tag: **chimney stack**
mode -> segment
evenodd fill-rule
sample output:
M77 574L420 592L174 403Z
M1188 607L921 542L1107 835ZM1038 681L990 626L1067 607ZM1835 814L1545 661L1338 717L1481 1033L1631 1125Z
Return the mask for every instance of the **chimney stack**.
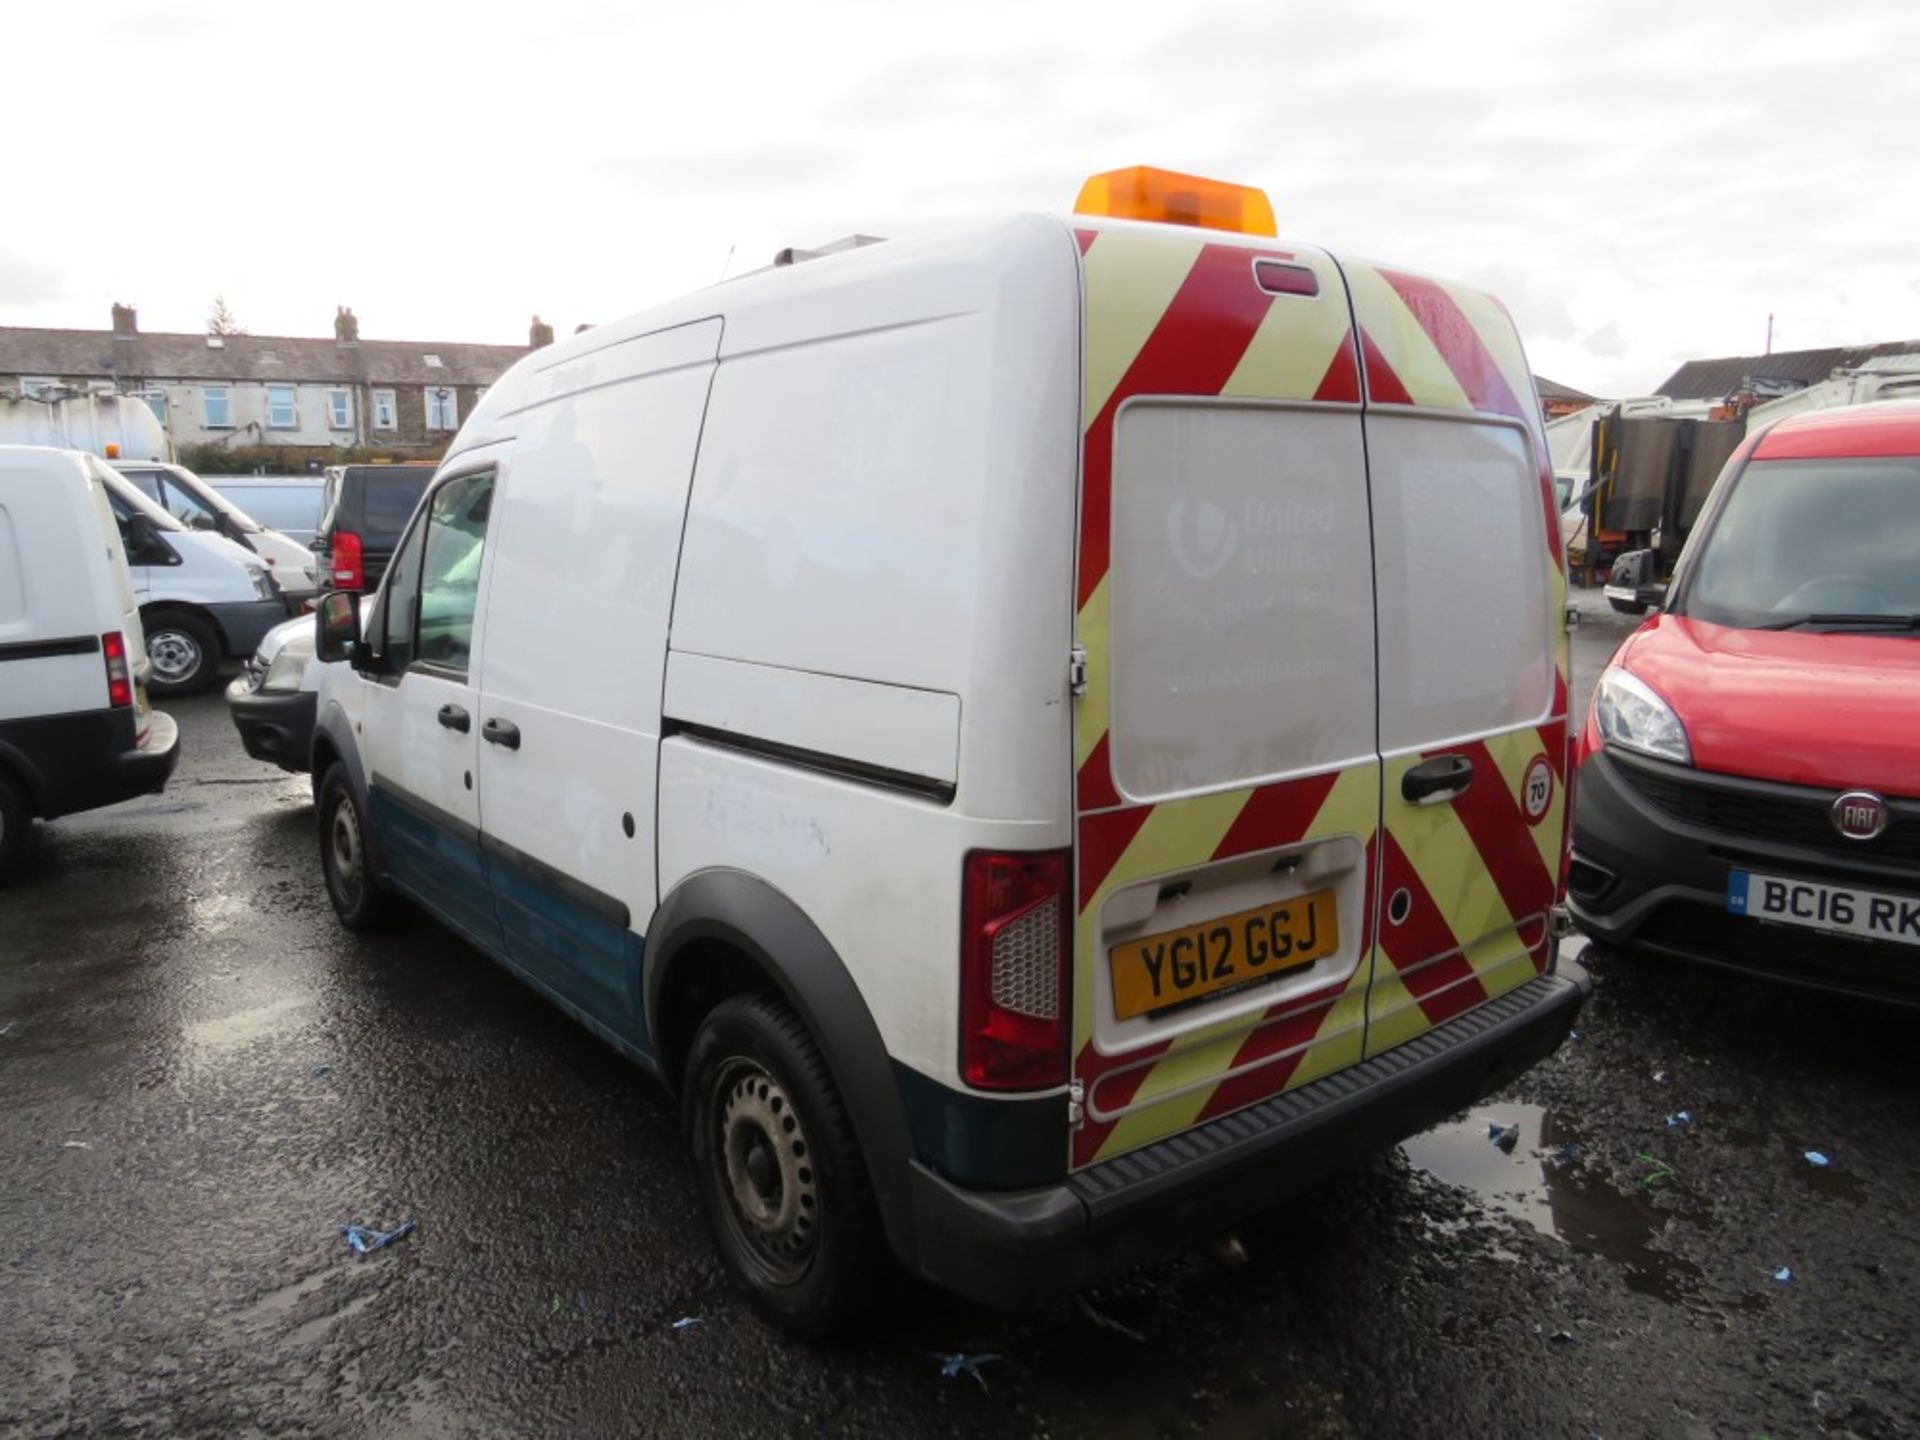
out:
M337 306L334 327L337 342L344 344L355 344L359 340L357 319L350 308L345 306Z
M113 333L116 338L127 338L137 335L137 312L133 306L116 303L111 308Z
M529 334L529 347L535 349L542 348L551 345L554 341L554 332L552 326L542 321L537 314L532 317Z

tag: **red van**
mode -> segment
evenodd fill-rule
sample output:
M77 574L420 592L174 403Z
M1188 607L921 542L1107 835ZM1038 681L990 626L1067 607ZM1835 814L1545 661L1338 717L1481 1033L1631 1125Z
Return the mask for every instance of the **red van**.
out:
M1891 402L1792 417L1748 440L1719 479L1654 615L1625 642L1600 680L1579 746L1570 895L1575 921L1591 936L1797 983L1920 1004L1920 511L1920 402Z

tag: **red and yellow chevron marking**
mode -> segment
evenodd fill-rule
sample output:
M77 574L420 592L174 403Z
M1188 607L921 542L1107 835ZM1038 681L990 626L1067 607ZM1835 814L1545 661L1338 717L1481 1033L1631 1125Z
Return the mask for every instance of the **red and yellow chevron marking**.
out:
M1083 407L1083 468L1077 635L1088 654L1089 684L1074 725L1080 810L1094 810L1119 804L1108 761L1107 671L1113 422L1122 403L1136 395L1214 395L1358 403L1360 384L1343 284L1336 266L1321 252L1210 242L1196 236L1082 228L1076 232L1082 251L1086 326ZM1313 268L1322 292L1316 297L1272 296L1252 281L1252 263L1264 255Z
M1541 462L1548 542L1560 574L1547 453L1529 372L1510 321L1491 298L1400 272L1350 266L1346 280L1328 255L1309 249L1211 241L1201 236L1091 226L1075 230L1082 254L1086 322L1081 540L1076 633L1087 654L1089 688L1076 707L1078 915L1073 1074L1086 1085L1086 1118L1072 1140L1074 1166L1108 1158L1342 1068L1524 981L1542 966L1565 829L1565 704L1568 657L1562 629L1552 723L1480 741L1475 768L1504 782L1475 785L1464 805L1395 815L1382 832L1382 767L1376 763L1285 782L1148 805L1122 803L1109 767L1109 565L1114 419L1133 395L1216 395L1346 404L1437 406L1517 418L1528 428ZM1335 836L1353 836L1369 857L1358 965L1341 981L1257 1013L1113 1056L1097 1051L1090 967L1101 960L1100 907L1120 887L1239 854ZM1270 296L1251 280L1252 260L1264 254L1313 268L1321 283L1318 297ZM1523 806L1526 771L1543 752L1555 775L1548 813L1528 825ZM1391 937L1372 933L1386 887L1407 889L1414 903ZM1386 768L1393 797L1410 756ZM1555 616L1564 604L1564 583L1556 578Z
M1567 693L1570 657L1564 622L1564 568L1542 417L1517 331L1503 305L1481 292L1396 269L1343 261L1353 304L1367 404L1441 408L1507 417L1525 426L1538 459L1556 643L1556 671L1549 723L1446 749L1475 759L1476 783L1452 805L1424 808L1398 803L1400 776L1426 756L1397 757L1386 762L1380 891L1385 904L1402 888L1412 897L1410 911L1398 925L1382 914L1369 1012L1368 1054L1378 1053L1528 979L1546 963L1547 914L1556 899L1568 819L1566 795ZM1534 757L1545 754L1555 779L1547 814L1530 824L1522 806L1525 774Z
M1383 789L1389 799L1381 841L1379 887L1383 902L1368 1010L1367 1055L1377 1054L1524 982L1545 967L1549 913L1557 897L1566 808L1564 720L1556 720L1433 753L1466 754L1474 761L1475 781L1453 804L1419 808L1396 802L1402 776L1427 755L1396 756L1385 765ZM1544 757L1553 780L1545 814L1530 822L1525 811L1525 781L1535 761ZM1410 900L1403 920L1393 920L1393 897L1404 889Z
M1362 961L1344 981L1263 1011L1182 1036L1176 1046L1155 1045L1108 1057L1094 1048L1093 988L1085 965L1103 955L1099 921L1102 904L1114 891L1141 880L1240 855L1308 840L1348 835L1367 846L1378 824L1378 766L1368 764L1296 780L1147 806L1135 806L1086 815L1080 819L1080 909L1077 940L1082 982L1075 985L1076 1076L1087 1086L1087 1119L1074 1136L1074 1165L1110 1156L1358 1061L1362 1056L1369 965ZM1371 935L1363 931L1355 952L1364 958L1371 950Z
M1076 232L1082 249L1086 323L1082 508L1077 634L1088 655L1088 690L1076 704L1080 902L1078 945L1083 981L1075 986L1075 1075L1087 1085L1087 1121L1073 1137L1075 1166L1137 1146L1361 1058L1368 970L1363 962L1345 982L1257 1015L1112 1057L1094 1049L1093 991L1084 968L1099 951L1099 909L1112 891L1141 879L1300 840L1349 834L1368 845L1379 821L1377 766L1153 805L1123 805L1113 783L1108 756L1109 560L1113 432L1120 406L1135 395L1217 395L1358 405L1361 383L1344 288L1334 262L1319 251L1210 241L1200 235L1086 228ZM1263 255L1310 267L1319 279L1319 296L1272 296L1255 284L1252 266ZM1371 936L1362 935L1357 953L1367 955Z

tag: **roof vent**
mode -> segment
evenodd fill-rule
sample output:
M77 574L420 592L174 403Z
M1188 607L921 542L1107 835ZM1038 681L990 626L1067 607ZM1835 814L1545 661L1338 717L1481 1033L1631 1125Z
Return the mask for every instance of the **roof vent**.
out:
M782 267L883 243L887 237L855 234L815 248L788 247L778 251L772 263L777 267Z

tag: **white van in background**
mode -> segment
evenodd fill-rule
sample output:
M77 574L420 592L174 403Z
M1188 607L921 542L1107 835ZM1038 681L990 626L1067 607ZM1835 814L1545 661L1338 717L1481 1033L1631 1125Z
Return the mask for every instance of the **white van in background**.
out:
M303 542L262 525L226 495L183 466L156 462L116 460L111 463L154 501L190 528L220 533L258 555L283 598L289 615L303 611L317 590L322 563Z
M1553 1051L1581 1006L1583 972L1557 960L1568 800L1564 585L1538 401L1513 321L1483 292L1277 239L1259 191L1139 169L1090 180L1073 217L1028 215L927 236L806 253L523 357L471 413L410 520L366 618L347 592L321 600L314 764L322 871L343 924L370 926L397 894L415 902L678 1091L699 1195L723 1260L763 1314L803 1334L829 1331L859 1312L889 1250L917 1274L982 1300L1031 1304L1221 1226L1461 1110Z
M121 529L146 636L146 654L152 662L150 685L156 695L192 693L215 685L222 661L247 658L267 631L287 617L285 604L259 557L221 534L191 529L150 499L127 477L97 459L92 462L104 484L109 505Z
M19 860L33 818L51 819L163 789L178 757L178 730L169 716L148 709L142 625L125 556L97 459L73 452L34 447L0 446L0 879Z

